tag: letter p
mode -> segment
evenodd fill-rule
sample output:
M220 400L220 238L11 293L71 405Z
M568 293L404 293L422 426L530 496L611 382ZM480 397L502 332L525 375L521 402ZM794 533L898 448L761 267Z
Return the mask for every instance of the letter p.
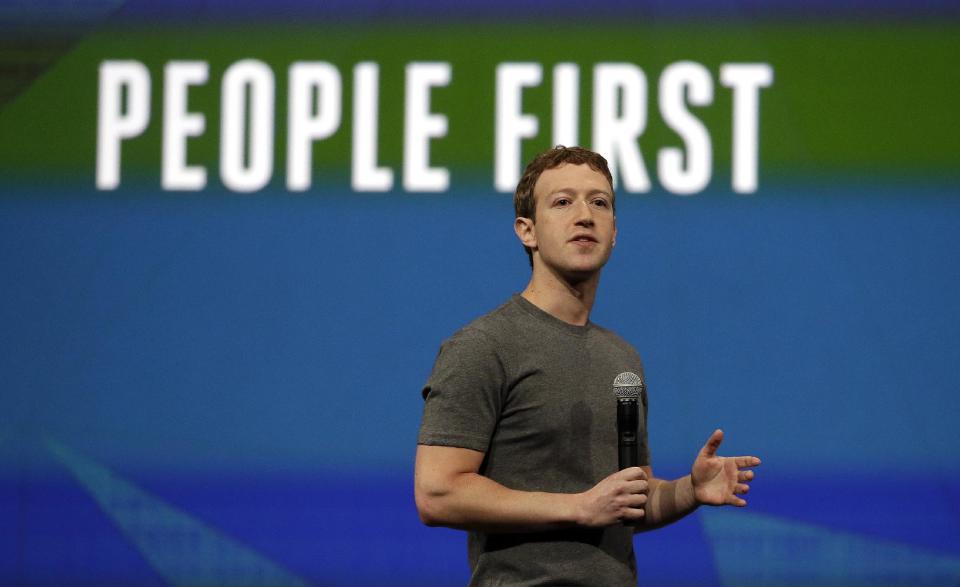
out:
M99 82L96 179L96 187L101 190L112 190L118 187L120 180L120 141L137 136L145 130L150 117L150 76L148 70L141 62L128 60L126 61L105 61L101 63L99 71Z

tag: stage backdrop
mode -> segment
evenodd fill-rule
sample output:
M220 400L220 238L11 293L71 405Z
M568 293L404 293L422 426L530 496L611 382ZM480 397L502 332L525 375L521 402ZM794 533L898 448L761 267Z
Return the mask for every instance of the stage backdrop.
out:
M530 268L512 229L511 190L526 159L555 143L593 147L609 157L617 179L618 248L605 272L593 320L619 333L638 348L646 364L654 470L662 476L682 476L713 428L725 429L725 454L756 453L764 459L746 509L703 509L671 527L636 537L641 585L956 585L960 580L960 260L960 16L954 2L774 2L374 1L84 1L6 3L0 15L0 585L458 585L468 578L464 533L420 526L412 498L412 469L424 383L442 339L524 287Z

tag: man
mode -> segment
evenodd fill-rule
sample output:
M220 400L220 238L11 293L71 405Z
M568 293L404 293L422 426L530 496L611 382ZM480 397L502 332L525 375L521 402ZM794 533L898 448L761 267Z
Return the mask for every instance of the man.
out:
M526 289L499 308L469 324L444 343L423 393L425 404L415 466L415 497L422 522L467 530L472 585L637 585L637 572L632 543L632 531L656 528L677 520L702 504L742 506L758 458L717 456L723 433L715 430L696 458L690 475L670 482L656 478L651 469L646 429L646 394L641 395L640 466L617 471L616 401L611 386L618 373L643 373L639 355L624 339L588 321L602 270L616 242L615 197L606 159L585 149L557 147L538 156L528 165L515 193L515 232L529 255L533 273Z

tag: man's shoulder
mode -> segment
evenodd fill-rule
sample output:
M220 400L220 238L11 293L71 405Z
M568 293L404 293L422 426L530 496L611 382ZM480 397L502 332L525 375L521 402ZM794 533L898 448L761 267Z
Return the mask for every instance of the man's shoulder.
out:
M519 323L522 318L523 312L519 310L516 300L512 297L490 312L476 318L455 332L448 340L469 340L486 341L491 344L498 345L514 336L520 327Z
M616 332L608 328L592 323L596 335L607 343L616 347L621 351L633 354L639 358L639 354L633 345Z
M632 348L632 345L624 338L619 334L613 330L595 323L591 323L592 327L597 333L597 335L612 341Z

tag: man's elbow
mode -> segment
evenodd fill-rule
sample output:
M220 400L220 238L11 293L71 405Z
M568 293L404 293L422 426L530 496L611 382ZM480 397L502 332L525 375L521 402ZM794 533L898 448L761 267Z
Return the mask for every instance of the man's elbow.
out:
M444 497L448 492L437 489L432 489L424 487L418 485L415 489L415 501L420 520L425 525L431 527L444 526L448 524L443 505Z
M415 501L420 519L423 524L433 527L440 526L461 529L465 529L467 522L465 518L464 501L469 493L465 487L474 473L456 473L458 474L415 479Z
M423 500L417 499L417 509L421 523L429 527L434 527L443 526L441 517L437 515L436 511L427 500Z
M417 512L420 516L420 522L427 526L441 526L440 522L437 516L436 509L429 496L424 495L418 490L415 495L415 499L417 503Z

